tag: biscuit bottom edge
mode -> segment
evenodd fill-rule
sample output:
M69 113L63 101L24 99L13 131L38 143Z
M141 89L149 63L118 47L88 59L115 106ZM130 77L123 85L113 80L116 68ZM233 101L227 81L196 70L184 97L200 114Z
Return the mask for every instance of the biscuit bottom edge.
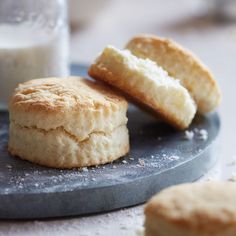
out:
M74 139L61 130L53 130L49 132L43 132L35 128L22 127L13 123L10 124L8 149L11 155L13 155L25 160L44 166L56 168L68 168L85 167L109 163L123 156L129 152L129 137L126 125L119 126L110 133L91 133L88 139L79 142Z

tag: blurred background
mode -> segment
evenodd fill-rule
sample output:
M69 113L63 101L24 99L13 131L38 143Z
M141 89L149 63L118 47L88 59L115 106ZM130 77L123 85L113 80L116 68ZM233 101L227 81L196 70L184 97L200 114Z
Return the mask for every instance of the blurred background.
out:
M235 43L236 31L235 25L236 17L236 0L230 0L156 0L69 0L70 21L72 26L72 47L71 58L73 61L86 62L90 62L102 48L108 44L113 44L119 47L123 47L126 42L134 35L142 33L150 33L166 37L171 37L180 43L196 52L205 61L214 54L221 55L218 50L227 50L227 48L220 48L221 44L221 40L225 42L227 39L229 44Z

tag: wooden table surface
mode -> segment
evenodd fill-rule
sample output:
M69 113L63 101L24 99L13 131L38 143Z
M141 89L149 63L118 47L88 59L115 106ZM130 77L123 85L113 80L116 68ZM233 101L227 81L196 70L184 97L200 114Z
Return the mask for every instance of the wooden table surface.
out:
M223 97L222 105L219 110L222 123L220 149L220 155L221 159L217 165L201 180L228 179L233 175L233 180L236 180L236 173L234 176L234 171L236 171L236 152L235 148L236 114L235 110L236 94L235 90L236 86L236 24L228 22L221 22L211 19L204 13L204 9L199 6L200 0L138 0L111 0L109 5L98 16L90 25L82 27L77 31L72 33L71 44L71 61L78 63L91 63L96 56L106 45L110 44L122 48L129 39L133 36L142 33L149 33L172 38L197 54L212 70L222 89ZM0 235L45 235L68 235L91 236L97 235L108 236L136 236L138 231L142 230L143 218L143 206L138 206L114 212L92 216L38 221L0 221Z

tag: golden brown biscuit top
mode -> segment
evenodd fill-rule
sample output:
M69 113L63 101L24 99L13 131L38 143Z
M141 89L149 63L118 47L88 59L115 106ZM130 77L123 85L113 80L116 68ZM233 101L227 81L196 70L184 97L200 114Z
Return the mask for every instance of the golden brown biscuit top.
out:
M143 35L137 36L131 39L125 47L135 55L142 58L148 58L154 61L159 65L163 67L168 73L170 75L179 80L182 85L187 88L193 97L196 102L198 107L198 111L203 114L210 112L214 110L219 106L221 99L221 92L219 87L211 72L201 61L196 55L172 40L162 38L152 35Z
M49 111L81 108L94 109L96 110L102 107L110 107L115 110L120 105L127 105L126 100L122 97L116 94L108 88L96 82L90 81L86 79L78 77L70 77L68 78L54 78L36 79L20 84L15 90L15 92L10 102L10 107L22 109L33 110L45 110Z
M168 188L168 189L162 191L151 199L147 205L145 211L146 215L152 215L162 219L167 219L175 224L187 227L192 227L200 229L208 229L210 230L217 225L218 228L236 224L236 184L229 182L209 182L205 183L185 184Z

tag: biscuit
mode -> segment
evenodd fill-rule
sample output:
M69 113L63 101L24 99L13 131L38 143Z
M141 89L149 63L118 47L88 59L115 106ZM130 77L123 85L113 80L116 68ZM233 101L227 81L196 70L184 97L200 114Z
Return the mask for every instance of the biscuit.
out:
M165 71L150 60L146 59L146 60L135 57L127 50L119 50L111 46L108 46L91 66L88 72L91 77L100 81L106 82L115 87L133 99L139 104L151 110L156 114L161 117L175 127L179 129L184 129L188 127L194 117L196 110L196 105L186 89L180 85L178 81L168 76L168 75Z
M193 97L196 102L198 109L199 113L205 114L212 111L217 108L220 102L221 98L221 93L216 81L214 79L212 74L206 66L202 64L200 60L194 55L189 51L185 49L176 43L168 39L164 39L150 35L142 35L132 38L128 43L126 47L128 49L135 55L141 58L147 59L146 58L150 59L154 61L165 70L167 71L169 75L179 80L182 85L187 88Z
M206 182L204 183L184 184L168 188L155 195L147 204L145 208L145 236L202 236L236 236L236 184L231 182Z
M117 159L126 154L129 150L129 140L128 131L126 126L127 122L126 114L128 105L125 99L108 88L96 82L77 77L72 77L68 78L57 78L35 79L19 85L12 97L9 106L10 124L8 149L11 154L32 162L51 167L60 168L68 168L89 166L107 163Z

